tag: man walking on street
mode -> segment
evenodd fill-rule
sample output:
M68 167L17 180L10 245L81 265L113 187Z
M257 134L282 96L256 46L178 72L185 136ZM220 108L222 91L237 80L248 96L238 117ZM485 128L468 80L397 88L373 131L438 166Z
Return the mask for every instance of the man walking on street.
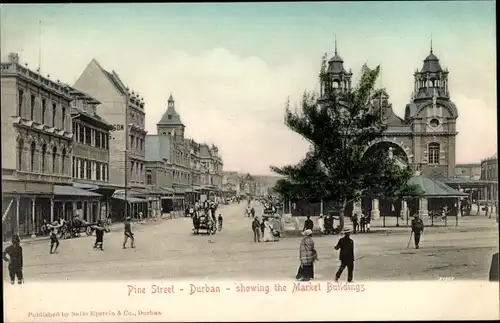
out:
M415 247L417 249L419 249L419 245L421 234L424 230L424 226L423 221L417 216L419 215L415 215L413 221L412 219L411 225L412 231L414 235Z
M124 250L126 248L126 244L129 238L131 239L131 248L135 248L135 242L134 235L131 230L131 218L129 217L127 217L125 222L124 225L124 237L123 248Z
M254 242L260 242L261 238L261 231L259 219L256 216L252 222L252 228L254 235Z
M307 218L304 223L303 233L306 230L310 230L312 231L314 226L313 222L310 218L310 216L307 216Z
M351 230L345 228L344 233L344 237L339 240L334 250L340 250L339 259L341 263L340 267L337 272L335 278L336 283L347 266L348 272L348 282L352 282L353 278L354 262L354 241L350 237Z

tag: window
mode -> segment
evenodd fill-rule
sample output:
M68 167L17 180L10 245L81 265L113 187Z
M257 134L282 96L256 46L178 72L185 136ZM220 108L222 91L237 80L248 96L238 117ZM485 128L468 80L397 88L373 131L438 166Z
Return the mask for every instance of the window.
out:
M42 101L42 113L41 120L42 124L45 124L46 107L46 101L44 98Z
M437 143L430 143L428 147L429 153L429 164L439 164L440 154L440 145Z
M24 97L24 91L20 89L19 91L18 89L18 116L21 116L22 114L22 109Z
M92 166L90 161L88 159L86 162L86 177L84 178L89 179L93 178L91 177L92 173Z
M75 178L77 173L76 157L72 157L72 177Z
M101 146L103 149L107 149L106 144L106 140L107 134L105 133L101 133Z
M85 177L85 169L87 161L82 159L80 159L80 177L78 178L84 179Z
M64 149L62 150L61 167L61 174L65 175L65 164L67 155L66 154L66 149Z
M64 131L65 127L66 111L66 108L64 107L62 108L61 123L61 127Z
M35 104L35 95L31 95L30 108L31 110L30 115L30 119L33 120L34 120Z
M148 170L146 175L147 179L147 183L145 184L149 185L152 185L152 174L150 170Z
M91 131L90 131L91 129L87 127L83 127L85 128L85 144L90 146L91 144Z
M101 146L101 133L99 131L95 131L95 147L99 148L103 148Z
M53 103L52 106L52 125L55 129L56 127L56 119L57 111L57 107L56 103Z
M103 176L103 180L108 181L109 179L109 165L107 164L105 164L105 166L103 170L104 175Z
M171 120L172 119L172 115L170 113L168 116L168 120Z
M52 162L53 160L52 169L52 173L54 174L56 173L57 153L57 149L55 146L52 151Z
M101 163L96 163L96 180L101 180Z
M130 148L134 148L134 138L131 134L130 137Z
M79 124L78 123L79 135L79 142L83 144L85 141L85 129L83 125Z
M30 148L30 171L33 172L34 172L35 168L35 158L36 144L33 142L32 141Z
M42 147L42 154L41 158L42 156L41 168L41 172L44 173L45 171L45 162L47 149L47 145L45 143Z
M23 170L23 160L24 146L24 142L21 138L18 143L18 170Z

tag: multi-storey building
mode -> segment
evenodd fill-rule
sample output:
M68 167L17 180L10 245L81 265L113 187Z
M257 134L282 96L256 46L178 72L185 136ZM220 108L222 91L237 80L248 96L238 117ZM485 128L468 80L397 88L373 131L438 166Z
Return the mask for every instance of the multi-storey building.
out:
M480 178L481 176L481 164L479 163L469 163L467 164L456 164L455 169L455 173L457 177L466 178L476 180Z
M2 164L3 222L5 232L18 232L22 235L29 234L35 235L39 230L43 219L54 220L53 208L54 194L68 189L66 194L75 194L74 190L70 192L71 178L71 162L73 137L71 122L71 105L72 97L69 89L59 82L51 80L48 75L44 77L40 72L29 69L27 65L21 66L18 54L11 53L8 57L8 62L1 62Z
M73 185L77 187L86 188L90 188L95 192L102 194L102 199L97 200L93 199L77 201L77 208L82 210L82 217L88 221L93 222L100 218L105 218L110 210L110 200L114 191L117 187L109 186L109 142L110 132L113 128L113 126L100 117L96 110L100 102L94 98L76 89L70 88L70 92L73 99L71 104L72 108L71 113L73 121L73 128L74 137L72 163L72 169Z
M185 126L175 108L175 102L171 94L167 103L167 109L161 119L157 124L157 135L148 135L146 138L147 151L151 151L151 156L155 156L153 160L166 160L166 167L170 168L171 174L171 182L161 183L161 186L171 188L177 196L185 196L186 203L192 203L196 200L203 194L207 195L215 194L219 195L222 187L222 160L218 153L218 148L213 145L211 149L207 144L200 144L191 139L185 138Z
M498 207L498 157L496 152L494 155L481 161L481 180L485 182L486 185L482 188L481 194L481 198L484 200L495 202Z
M129 188L129 196L133 195L134 199L129 199L134 214L138 211L147 212L146 202L147 194L145 190L146 175L145 164L145 137L147 133L145 129L145 104L143 98L139 94L125 86L115 71L107 72L94 58L87 66L76 82L74 88L90 95L100 101L99 114L114 127L109 141L110 154L108 175L110 184ZM123 199L123 197L115 194L115 198Z

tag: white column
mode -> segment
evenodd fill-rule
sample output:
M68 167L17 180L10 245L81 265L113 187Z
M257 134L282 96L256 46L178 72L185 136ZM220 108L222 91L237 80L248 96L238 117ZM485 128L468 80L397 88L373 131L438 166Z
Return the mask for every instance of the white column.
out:
M428 216L428 200L425 198L420 198L419 201L419 215L421 218L425 216Z
M320 207L320 215L323 215L324 211L324 208L323 201L321 198Z
M51 224L54 220L54 201L53 196L50 200L50 222Z
M31 232L32 230L31 238L35 238L36 237L35 230L35 198L32 198L32 210L31 223L32 221Z
M408 218L407 211L407 202L406 200L402 200L401 203L402 203L401 208L401 212L400 216L403 220L404 219L406 215L406 218Z
M19 230L20 220L19 215L20 217L20 196L17 196L16 199L16 231L15 231L19 236Z
M65 213L66 209L66 203L64 200L62 203L62 215L65 220L66 216L66 211Z
M380 218L379 200L377 199L373 199L372 202L371 218L374 220L376 220Z

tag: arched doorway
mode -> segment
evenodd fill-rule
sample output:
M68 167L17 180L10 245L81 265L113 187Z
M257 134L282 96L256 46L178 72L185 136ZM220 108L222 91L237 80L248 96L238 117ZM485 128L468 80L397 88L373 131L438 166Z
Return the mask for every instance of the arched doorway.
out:
M375 158L378 152L385 152L388 156L393 158L397 164L403 167L409 165L410 159L404 148L396 142L382 140L377 142L376 142L367 148L362 158ZM396 200L388 198L386 199L379 199L378 205L381 216L396 217L401 214L402 205L402 201L397 199ZM362 209L365 214L371 214L373 205L371 197L367 196L362 199Z

